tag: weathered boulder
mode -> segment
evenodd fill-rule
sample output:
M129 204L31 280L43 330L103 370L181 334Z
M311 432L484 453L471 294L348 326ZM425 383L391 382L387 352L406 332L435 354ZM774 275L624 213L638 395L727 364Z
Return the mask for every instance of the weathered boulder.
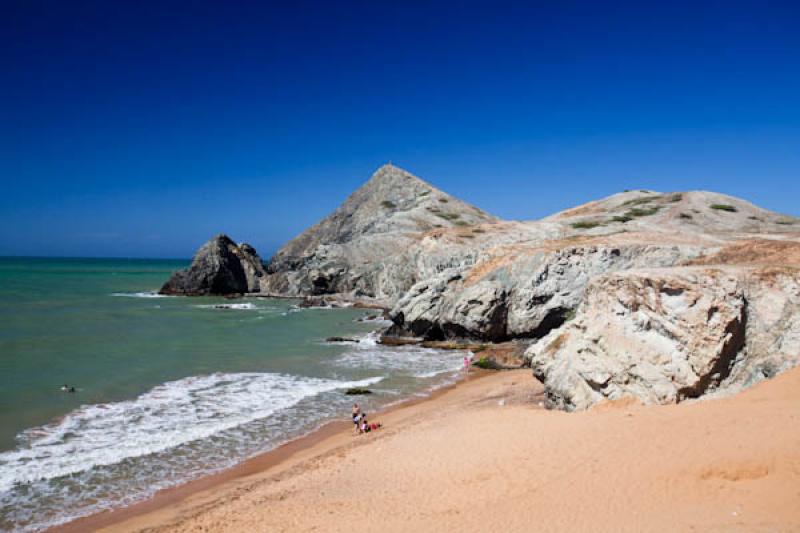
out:
M604 399L635 398L644 403L670 403L751 384L796 364L800 350L800 276L797 271L766 272L759 270L724 267L678 267L674 268L624 271L595 278L586 286L584 299L574 320L543 338L528 349L525 355L536 377L544 382L549 405L570 410L586 408Z
M188 269L176 272L171 277L162 287L158 293L169 295L227 295L260 292L260 278L266 274L265 269L255 249L247 244L238 245L225 235L220 234L205 243L196 253L191 265Z
M240 264L245 275L246 285L247 290L242 292L253 293L260 292L261 279L266 275L266 270L264 265L255 248L249 244L245 243L240 243L237 247L232 247L231 251L239 258Z
M392 335L411 335L431 340L437 340L453 338L470 338L490 340L499 340L505 337L507 302L507 294L500 284L488 281L475 284L458 291L448 292L449 284L460 282L460 276L445 273L425 282L420 283L411 288L390 313L392 319L395 325L389 330Z

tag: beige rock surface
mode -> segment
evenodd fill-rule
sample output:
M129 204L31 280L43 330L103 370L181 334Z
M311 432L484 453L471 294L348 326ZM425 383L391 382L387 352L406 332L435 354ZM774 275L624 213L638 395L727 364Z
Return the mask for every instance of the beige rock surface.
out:
M573 321L536 342L525 352L535 374L545 383L552 406L570 409L584 409L606 398L615 399L631 396L645 403L670 403L715 392L738 390L796 365L800 354L800 268L721 266L717 267L681 267L627 271L596 277L587 286L584 299Z

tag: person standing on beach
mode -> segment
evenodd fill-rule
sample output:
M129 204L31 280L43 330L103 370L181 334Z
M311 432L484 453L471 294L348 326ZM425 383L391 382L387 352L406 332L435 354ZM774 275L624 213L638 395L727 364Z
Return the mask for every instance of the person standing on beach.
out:
M463 368L465 372L469 372L470 362L470 356L465 356L463 360Z
M361 418L361 410L359 404L354 403L352 409L352 419L355 426L356 435L359 433L359 422Z

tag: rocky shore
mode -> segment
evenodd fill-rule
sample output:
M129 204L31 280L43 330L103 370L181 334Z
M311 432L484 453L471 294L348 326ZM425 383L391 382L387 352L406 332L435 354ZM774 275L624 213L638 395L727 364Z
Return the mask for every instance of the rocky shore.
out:
M309 298L309 306L355 305L385 309L391 322L388 338L430 343L445 341L489 345L509 343L524 353L510 364L530 364L535 376L544 383L548 404L569 410L584 409L604 399L632 397L644 403L670 403L740 389L792 367L800 360L800 221L723 194L701 191L662 193L645 190L627 191L534 221L504 221L447 194L402 169L386 164L330 215L282 247L264 267L254 249L219 235L201 247L189 270L177 273L160 289L163 294L241 294Z

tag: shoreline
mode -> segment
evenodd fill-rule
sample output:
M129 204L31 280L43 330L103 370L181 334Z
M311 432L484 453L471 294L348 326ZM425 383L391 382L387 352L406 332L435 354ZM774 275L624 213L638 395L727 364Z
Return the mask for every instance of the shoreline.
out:
M372 420L385 423L382 430L355 439L349 421L328 428L329 434L320 434L261 457L262 462L204 481L208 485L162 493L149 504L73 522L70 530L146 531L238 533L242 531L358 531L377 523L385 532L494 531L525 532L533 530L562 531L800 531L800 367L730 396L678 404L643 406L629 399L603 403L587 411L569 413L539 408L543 390L527 369L503 372L475 372L474 377L442 389L430 397L387 410Z
M223 487L229 489L250 477L261 475L278 475L292 468L297 463L332 452L339 448L352 445L357 446L372 435L354 435L351 421L344 420L332 420L305 434L292 438L276 447L249 458L231 467L160 490L148 498L124 507L107 510L77 518L46 529L49 533L77 533L111 528L144 516L159 514L192 498L203 498L204 493ZM432 402L448 392L496 373L492 371L472 368L467 376L460 372L456 381L431 390L423 397L416 396L390 404L375 412L373 416L383 419L425 403Z

